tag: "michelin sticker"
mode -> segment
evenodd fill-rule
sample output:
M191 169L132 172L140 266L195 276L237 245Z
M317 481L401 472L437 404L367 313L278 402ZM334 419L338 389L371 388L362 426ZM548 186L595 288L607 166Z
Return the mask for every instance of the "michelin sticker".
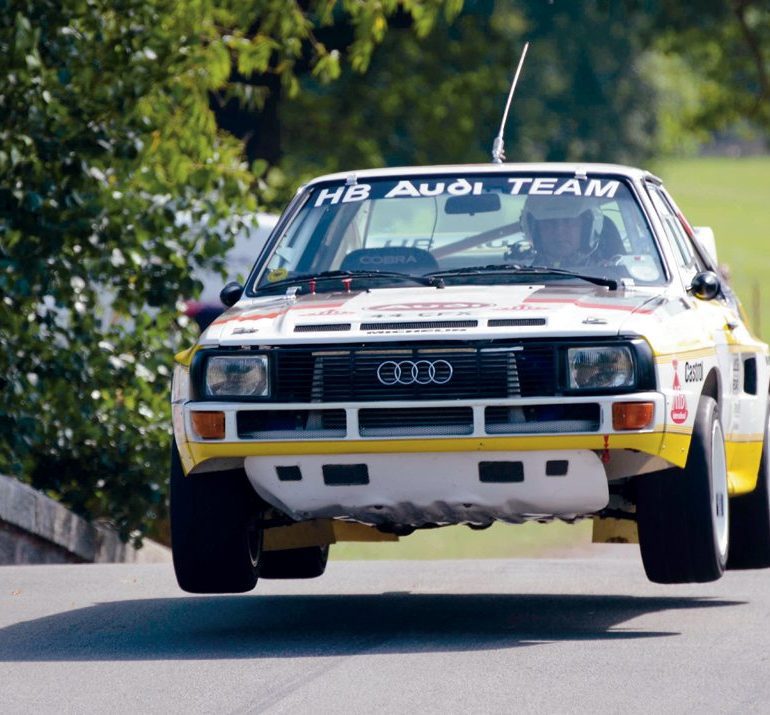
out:
M361 183L349 184L319 189L314 203L314 207L364 201L371 198L415 198L445 195L453 196L480 195L486 192L497 192L515 195L559 196L564 195L610 199L614 198L621 182L617 180L587 179L556 177L514 177L506 179L507 184L501 184L502 178L497 180L471 180L462 177L449 180L400 180L393 185L389 182L378 183L376 187L371 184Z

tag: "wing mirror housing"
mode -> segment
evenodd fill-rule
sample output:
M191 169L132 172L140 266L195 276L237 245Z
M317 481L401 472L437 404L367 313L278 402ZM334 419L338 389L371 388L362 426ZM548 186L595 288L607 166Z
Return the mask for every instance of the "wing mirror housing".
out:
M242 296L245 288L239 283L235 281L230 281L222 289L220 293L220 300L225 306L230 307L234 305Z
M721 285L719 277L712 271L704 271L695 275L692 280L689 291L697 298L703 300L711 300L717 297L721 290Z

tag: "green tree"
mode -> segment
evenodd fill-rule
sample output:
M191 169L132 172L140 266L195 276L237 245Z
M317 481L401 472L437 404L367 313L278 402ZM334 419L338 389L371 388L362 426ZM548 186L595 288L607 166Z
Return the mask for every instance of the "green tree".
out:
M439 21L428 35L420 39L405 29L390 30L365 77L345 69L336 83L325 85L311 75L301 77L302 92L292 100L284 99L279 107L282 144L286 151L278 165L290 184L320 171L416 163L455 163L489 161L492 141L498 130L512 75L525 41L532 41L505 134L508 161L561 160L645 161L655 150L655 111L652 86L643 76L637 59L642 50L640 33L650 22L644 13L626 14L621 7L598 0L576 3L511 3L488 0L467 0L459 17L451 22Z
M357 0L301 2L266 0L256 3L204 0L170 3L159 0L0 0L0 433L0 471L21 477L87 515L111 520L125 537L139 539L164 512L169 430L168 385L173 351L191 338L176 306L199 287L189 273L191 262L219 265L242 215L257 208L260 187L244 162L240 143L217 128L209 102L216 93L244 92L232 75L258 73L274 75L290 97L298 91L296 64L301 61L321 81L332 81L346 63L363 70L387 30L387 16L398 10L409 13L418 28L428 28L441 13L455 11L457 3L438 0ZM353 40L344 56L328 50L314 34L339 15L353 27Z
M649 46L658 52L680 76L687 74L690 78L690 94L695 89L697 101L688 112L684 130L705 131L721 130L739 124L750 124L758 128L766 137L770 137L770 4L765 0L707 0L697 3L681 3L670 0L656 0L652 3L633 3L651 12L653 22L651 26L652 33L647 39Z

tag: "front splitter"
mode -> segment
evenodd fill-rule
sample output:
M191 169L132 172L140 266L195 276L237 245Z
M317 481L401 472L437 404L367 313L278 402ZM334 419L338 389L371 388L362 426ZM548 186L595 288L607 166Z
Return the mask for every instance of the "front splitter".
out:
M371 524L395 524L411 526L466 523L486 524L499 520L515 523L538 517L573 518L598 511L607 505L609 497L605 468L595 452L588 450L480 453L430 453L269 455L246 458L244 464L250 482L262 498L283 512L298 520L314 518L344 518Z

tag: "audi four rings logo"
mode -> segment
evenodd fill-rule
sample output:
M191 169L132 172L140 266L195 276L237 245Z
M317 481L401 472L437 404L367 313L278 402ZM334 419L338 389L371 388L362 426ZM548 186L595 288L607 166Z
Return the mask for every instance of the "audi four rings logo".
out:
M453 374L453 369L450 363L441 359L433 361L423 360L412 361L408 360L396 361L386 361L380 364L377 369L377 378L383 385L390 386L398 384L403 385L417 384L422 385L435 384L439 385L446 384L451 378Z

